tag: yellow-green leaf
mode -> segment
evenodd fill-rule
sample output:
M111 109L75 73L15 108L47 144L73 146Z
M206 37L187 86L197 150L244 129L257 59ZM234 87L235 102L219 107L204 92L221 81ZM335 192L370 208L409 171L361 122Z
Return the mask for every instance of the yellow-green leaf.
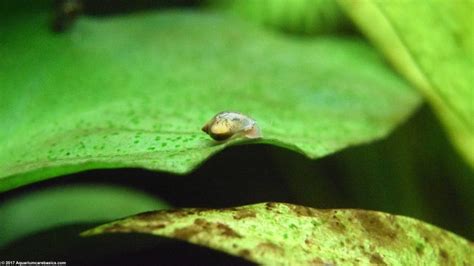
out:
M420 90L431 104L444 124L451 137L452 141L473 168L474 166L474 23L473 17L474 1L468 0L445 1L439 0L412 1L340 0L341 4L356 23L362 30L408 80Z
M186 209L167 211L148 212L103 225L85 232L81 235L88 236L106 233L125 233L134 232L150 234L183 240L215 249L259 263L267 265L318 265L322 264L339 265L366 265L370 264L387 265L469 265L474 263L474 247L472 243L456 235L436 227L411 218L372 211L349 209L317 209L282 203L263 203L234 208L209 210L201 209Z

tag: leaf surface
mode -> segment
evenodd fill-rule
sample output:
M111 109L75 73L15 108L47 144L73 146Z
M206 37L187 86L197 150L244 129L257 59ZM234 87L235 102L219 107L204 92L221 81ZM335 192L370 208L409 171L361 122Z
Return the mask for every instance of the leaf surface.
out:
M46 178L93 168L137 167L185 174L215 153L230 145L241 144L242 140L219 143L212 140L199 129L219 111L238 111L256 119L263 132L263 138L253 143L269 143L301 152L312 158L322 157L346 147L379 139L408 117L420 102L418 94L392 72L364 41L351 37L325 37L310 39L274 34L235 18L217 13L171 11L104 18L80 18L71 30L63 34L53 34L46 24L48 16L44 11L5 17L7 28L2 33L5 37L0 47L0 85L0 118L4 126L0 127L0 192Z
M82 236L88 236L106 233L121 233L138 232L179 239L226 252L264 265L312 265L327 264L340 265L344 264L411 265L430 264L449 265L468 265L474 263L474 247L472 243L456 235L433 226L411 218L372 211L348 209L317 209L282 203L264 203L234 208L209 210L197 209L186 209L167 211L148 212L120 220L84 232Z

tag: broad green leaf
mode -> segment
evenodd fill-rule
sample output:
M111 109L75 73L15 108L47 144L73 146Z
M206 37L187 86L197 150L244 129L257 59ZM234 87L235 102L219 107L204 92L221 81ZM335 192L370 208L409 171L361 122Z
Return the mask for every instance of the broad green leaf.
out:
M362 30L408 80L421 91L431 104L444 124L453 142L469 163L474 168L474 34L473 19L474 1L470 0L442 1L438 0L418 1L378 1L366 0L362 1L340 0L341 4Z
M239 111L256 119L263 132L263 139L252 143L269 143L301 152L313 159L327 155L348 146L369 142L384 136L410 115L420 102L418 94L392 72L364 41L351 37L331 37L308 39L274 34L235 18L217 13L178 12L146 13L110 18L82 18L65 34L53 34L46 25L47 13L38 11L33 14L21 14L4 18L9 27L2 33L5 37L0 47L1 90L0 95L0 118L4 126L0 127L0 191L6 190L47 178L92 168L135 167L179 173L187 173L215 153L230 145L247 143L241 140L219 143L212 140L200 130L204 123L218 112L225 110Z
M103 225L85 232L81 235L88 236L106 233L121 233L138 232L180 239L226 252L259 263L269 265L306 265L325 264L338 265L351 264L366 265L370 264L385 265L463 265L474 264L474 245L461 237L436 227L411 218L372 211L348 209L317 209L282 203L264 203L234 208L213 210L189 209L166 211L148 212Z
M0 247L11 241L25 236L32 233L59 226L78 223L93 222L102 222L146 211L167 208L167 205L153 197L135 190L114 186L94 184L76 185L72 186L51 188L17 196L0 204Z

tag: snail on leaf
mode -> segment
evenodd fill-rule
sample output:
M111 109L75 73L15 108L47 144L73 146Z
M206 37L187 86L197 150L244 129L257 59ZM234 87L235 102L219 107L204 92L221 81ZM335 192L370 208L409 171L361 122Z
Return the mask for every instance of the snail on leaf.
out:
M216 115L208 122L203 126L202 130L210 136L215 140L220 141L228 140L234 138L241 137L251 139L261 138L262 137L260 129L257 124L255 120L237 112L221 112Z

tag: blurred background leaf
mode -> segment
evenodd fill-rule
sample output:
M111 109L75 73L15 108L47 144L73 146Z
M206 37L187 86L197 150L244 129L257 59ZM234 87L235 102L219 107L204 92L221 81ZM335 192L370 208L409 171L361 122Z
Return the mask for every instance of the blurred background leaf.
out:
M163 209L168 207L165 203L150 195L129 188L100 184L66 186L55 187L18 195L0 204L0 247L4 246L13 240L21 238L34 233L56 227L73 224L84 223L104 222L130 215L146 211Z
M384 136L411 114L421 101L418 94L392 72L364 41L352 36L307 39L271 33L241 20L217 13L182 11L146 13L117 17L102 18L84 17L67 33L56 35L47 26L48 11L33 11L24 10L15 16L6 16L5 42L1 46L2 89L0 93L0 117L6 126L0 129L0 190L6 190L46 178L93 168L136 167L180 173L187 173L214 153L238 141L215 143L199 129L218 111L229 110L242 112L256 119L263 131L262 143L270 143L301 152L312 158L324 156L351 145L369 142Z
M446 128L452 141L470 165L474 168L474 34L473 19L474 1L468 0L444 1L435 0L421 1L367 1L340 0L342 6L364 33L384 54L404 77L422 92L431 105Z

